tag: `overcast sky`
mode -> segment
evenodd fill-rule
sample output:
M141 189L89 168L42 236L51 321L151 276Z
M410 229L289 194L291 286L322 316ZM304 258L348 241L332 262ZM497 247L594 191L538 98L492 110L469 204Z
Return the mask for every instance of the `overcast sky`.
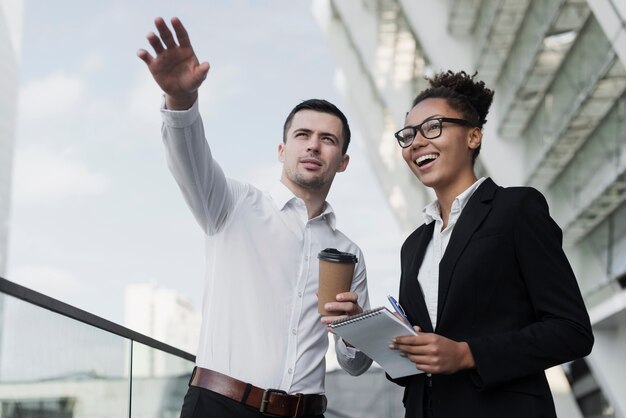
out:
M144 64L136 56L137 48L150 48L144 36L153 29L153 18L179 16L186 26L199 59L209 61L212 68L200 92L200 107L210 145L227 175L262 187L280 176L276 154L284 119L295 103L314 97L329 99L351 116L334 85L335 63L321 31L312 14L309 0L243 1L223 0L175 2L160 0L89 2L82 0L26 0L24 12L19 112L14 170L7 278L113 321L122 323L124 290L127 284L147 282L177 291L199 308L204 273L204 238L167 169L160 134L160 94ZM347 172L338 175L329 199L338 214L338 227L359 244L365 253L373 306L386 304L386 293L397 294L401 234L365 156L357 125L352 126L355 133L349 152L351 159Z

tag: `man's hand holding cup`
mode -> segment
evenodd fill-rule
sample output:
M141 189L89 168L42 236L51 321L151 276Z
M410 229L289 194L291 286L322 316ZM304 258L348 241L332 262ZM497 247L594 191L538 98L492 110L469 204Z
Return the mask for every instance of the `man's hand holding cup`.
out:
M319 265L318 304L318 311L322 316L321 323L328 324L335 320L341 319L362 312L362 308L359 306L356 293L350 291L357 257L353 254L339 251L333 248L327 248L318 253Z
M324 309L329 314L322 316L321 321L324 324L328 324L336 320L342 319L348 316L355 315L364 311L360 306L359 307L357 294L354 292L343 292L336 295L336 302L328 302L324 304Z

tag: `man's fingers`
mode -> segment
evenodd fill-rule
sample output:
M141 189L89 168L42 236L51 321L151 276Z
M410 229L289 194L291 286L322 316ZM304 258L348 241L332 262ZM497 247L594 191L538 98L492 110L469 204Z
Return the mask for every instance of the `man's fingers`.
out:
M206 78L210 68L210 66L208 62L203 62L197 66L195 70L198 81L202 81Z
M165 22L162 18L157 18L155 21L155 25L159 33L161 39L167 48L174 48L177 46L172 33L169 28Z
M352 302L356 303L358 299L358 295L354 292L344 292L336 295L336 299L337 301L346 302Z
M147 39L157 55L163 52L164 51L164 47L159 38L155 33L151 32L147 34Z
M341 312L347 315L352 315L358 313L362 311L356 303L350 301L346 302L330 302L325 305L325 309L329 311L336 312Z
M327 325L334 321L341 320L347 318L348 315L344 315L346 314L342 315L332 315L322 316L321 319L321 323Z
M149 66L153 60L153 57L144 49L139 49L137 52L137 56Z
M178 42L181 47L191 47L190 39L186 30L181 21L176 17L171 18L172 27L174 28Z
M329 302L324 305L324 309L328 311L335 312L346 312L346 309L350 309L348 305L341 302Z

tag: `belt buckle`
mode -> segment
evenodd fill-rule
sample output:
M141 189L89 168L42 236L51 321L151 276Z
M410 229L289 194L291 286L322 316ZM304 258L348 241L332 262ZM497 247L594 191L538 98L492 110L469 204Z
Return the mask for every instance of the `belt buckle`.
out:
M267 406L270 402L269 397L271 393L275 393L283 395L288 395L286 391L281 390L277 389L266 389L263 393L260 407L259 408L259 412L263 414L264 415L268 415L266 412Z

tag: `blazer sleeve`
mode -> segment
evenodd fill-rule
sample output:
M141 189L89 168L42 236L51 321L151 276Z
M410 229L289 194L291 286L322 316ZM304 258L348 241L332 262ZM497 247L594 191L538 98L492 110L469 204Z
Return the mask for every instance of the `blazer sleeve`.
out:
M593 338L589 317L574 274L562 248L562 231L550 216L547 203L542 194L531 188L525 188L526 192L520 197L518 210L510 215L514 217L514 248L518 268L525 284L528 300L535 314L536 320L521 329L501 334L476 337L468 340L476 365L475 383L485 388L543 371L550 367L585 356L592 350Z

